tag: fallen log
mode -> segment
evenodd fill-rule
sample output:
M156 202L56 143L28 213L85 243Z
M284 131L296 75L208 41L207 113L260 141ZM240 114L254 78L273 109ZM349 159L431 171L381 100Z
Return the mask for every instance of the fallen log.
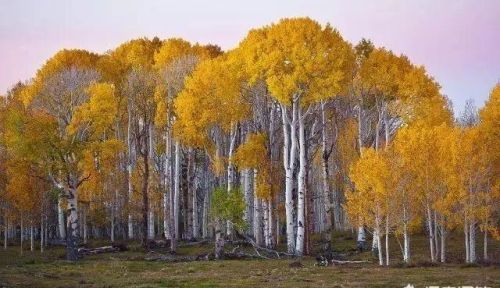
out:
M115 244L117 245L99 247L93 248L78 248L78 253L81 255L92 255L106 253L111 253L124 251L128 250L125 244Z
M268 256L272 256L271 255L275 256L279 259L281 258L280 256L292 257L296 257L296 255L290 253L284 252L279 251L264 247L258 245L253 239L246 235L239 233L236 231L237 236L244 238L246 242L252 246L254 246L253 247L257 254L261 254L257 251L263 251L269 254Z
M360 261L356 261L338 260L333 258L332 254L331 254L324 255L320 255L316 257L317 264L316 262L315 266L326 266L338 264L338 265L349 264L350 264L371 263L368 261L364 261L366 260Z

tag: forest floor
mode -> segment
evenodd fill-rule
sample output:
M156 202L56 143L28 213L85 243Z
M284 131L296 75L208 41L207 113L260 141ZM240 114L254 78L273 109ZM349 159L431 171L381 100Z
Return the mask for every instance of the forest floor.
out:
M352 235L342 233L333 235L333 250L349 260L368 260L369 263L348 264L323 267L318 267L313 256L301 259L302 267L293 268L289 265L298 259L200 261L171 263L145 260L147 255L137 243L128 243L129 251L86 256L80 261L73 263L64 260L64 247L53 247L42 253L25 250L21 256L19 246L11 246L5 251L0 249L0 287L404 287L409 284L415 287L438 286L462 287L460 286L500 287L500 268L499 264L500 243L493 241L489 243L491 257L496 264L467 265L461 264L463 255L459 234L450 236L448 257L451 263L443 264L429 263L425 237L421 236L413 237L412 250L413 261L411 265L402 265L400 249L397 241L393 239L391 253L392 265L388 267L377 267L376 259L371 252L357 253ZM196 255L208 252L213 248L208 244L199 245L179 248L178 255ZM92 242L92 246L99 246L107 243L100 241ZM477 253L481 257L482 247L478 242ZM167 253L166 249L156 249L155 253Z

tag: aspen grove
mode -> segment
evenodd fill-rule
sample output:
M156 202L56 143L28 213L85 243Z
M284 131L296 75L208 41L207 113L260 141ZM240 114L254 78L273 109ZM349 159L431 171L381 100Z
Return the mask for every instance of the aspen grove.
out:
M493 87L484 108L477 110L471 102L455 120L450 102L440 91L440 86L427 72L404 55L398 55L365 39L356 44L348 43L336 29L307 18L289 18L263 27L252 29L236 48L225 52L216 45L192 43L182 39L133 39L103 54L80 50L61 50L46 62L29 81L16 84L0 101L0 226L5 250L10 242L29 240L32 250L44 250L51 240L65 241L68 261L79 259L78 246L92 239L107 239L112 242L128 240L140 241L145 248L160 239L167 241L171 251L175 252L180 242L206 240L213 243L215 259L223 259L225 242L243 238L263 248L294 256L311 255L313 235L319 235L328 252L333 231L356 231L358 249L375 251L379 265L388 265L396 259L411 262L412 235L426 234L430 262L446 262L448 235L459 230L465 249L463 262L472 263L489 258L488 238L499 239L500 155L500 83ZM402 240L400 255L389 255L391 237ZM483 252L476 249L477 241L483 241Z

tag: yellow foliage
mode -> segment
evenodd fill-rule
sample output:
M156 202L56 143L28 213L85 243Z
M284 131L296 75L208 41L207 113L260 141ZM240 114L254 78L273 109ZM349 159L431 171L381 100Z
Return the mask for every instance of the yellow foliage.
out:
M342 92L350 78L350 70L354 64L354 54L350 45L344 41L338 32L329 25L323 27L315 21L308 18L292 18L288 19L282 19L279 23L250 31L246 39L240 43L240 50L248 66L248 71L253 81L264 78L271 93L280 102L288 105L292 103L292 98L300 95L303 100L302 104L307 105L336 95Z

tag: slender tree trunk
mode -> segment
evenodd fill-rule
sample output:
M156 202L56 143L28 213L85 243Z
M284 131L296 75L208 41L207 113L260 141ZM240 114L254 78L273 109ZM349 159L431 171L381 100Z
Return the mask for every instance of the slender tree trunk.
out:
M6 212L4 219L5 219L4 234L4 250L7 250L8 242L8 237L9 223L7 215L7 213Z
M87 244L88 236L87 217L87 214L86 209L82 209L83 219L83 243L86 244Z
M325 107L325 103L321 101L321 111L322 133L322 183L323 193L324 215L323 219L324 231L324 240L328 242L327 251L331 249L331 239L332 217L332 204L330 198L330 186L328 181L329 173L328 168L329 153L327 150L327 135L326 126ZM335 220L338 221L338 219Z
M283 135L284 139L283 150L283 161L285 172L285 202L286 222L287 244L287 249L288 253L295 253L295 235L294 226L295 226L293 214L294 207L293 202L293 187L294 183L293 179L295 159L296 158L295 154L297 149L296 129L297 115L297 104L295 100L292 105L292 119L290 123L287 114L287 108L285 105L281 105L281 109L283 124Z
M253 219L252 215L253 215L252 211L253 201L253 192L251 188L251 170L249 169L244 169L243 172L244 189L245 205L244 217L246 224L247 222L248 231L253 231Z
M134 239L133 222L132 210L133 198L133 186L132 179L133 171L132 138L132 121L131 104L128 100L127 107L128 112L127 141L127 172L128 206L128 239Z
M193 177L192 198L192 225L193 233L192 235L194 239L198 239L199 238L199 234L200 226L199 228L198 199L197 191L198 189L198 177L196 176L197 166L195 161L193 161Z
M20 241L21 257L23 254L23 248L24 232L23 217L21 214L20 229Z
M152 201L150 201L149 204L148 222L148 239L152 240L153 239L155 238L155 226L154 213L152 205Z
M44 221L44 217L42 214L41 218L40 227L40 252L43 253L44 251L44 237L45 229L44 225L45 219Z
M268 217L268 238L269 236L268 243L268 248L274 248L273 237L273 230L274 232L273 225L274 221L273 220L273 215L272 211L273 211L272 199L268 200L268 205L267 209Z
M447 262L446 261L446 236L447 234L446 229L443 222L440 228L441 239L440 243L441 247L440 252L440 261L443 263Z
M202 232L202 237L205 239L209 238L208 227L209 220L208 222L209 215L209 198L208 191L205 191L205 195L203 201L203 205Z
M488 260L488 232L486 227L484 230L483 247L483 260Z
M297 221L297 234L296 247L295 251L297 255L302 256L304 252L304 244L305 222L305 200L306 178L306 146L304 120L305 115L302 115L302 109L298 107L299 138L299 161L298 184ZM300 103L296 104L300 106Z
M147 139L143 145L146 146L142 152L143 161L144 169L142 188L142 228L142 245L147 248L148 242L148 230L149 202L149 198L148 194L149 188L149 152Z
M215 224L215 258L219 260L219 259L223 259L224 255L224 244L225 246L222 228L222 222L220 219L216 219Z
M360 100L359 107L357 115L358 119L358 146L360 158L362 156L363 150L363 140L362 136L363 128L362 116L363 112L362 107L362 97ZM365 230L363 226L360 226L359 228L358 226L357 245L359 250L363 250L367 245L366 244L366 237ZM374 235L373 234L375 240L375 233Z
M59 236L61 240L67 239L66 238L66 233L64 217L64 211L62 205L62 195L59 195L58 198L58 205L57 203L58 209L58 218Z
M115 241L115 214L114 205L112 205L111 208L111 215L110 235L110 239L112 243Z
M233 155L235 147L237 131L236 130L236 125L232 123L231 128L230 137L230 141L228 157L227 178L227 190L230 194L233 188L234 175L234 172ZM226 225L227 227L226 232L227 236L231 237L233 232L232 222L228 221L227 221Z
M469 234L468 229L469 225L468 224L467 217L465 217L464 224L464 233L466 256L466 263L470 263L470 257L469 240Z
M390 227L389 222L389 218L387 215L386 219L385 240L385 246L386 262L386 266L389 266L390 262L389 253L389 229Z
M377 239L375 242L380 243L380 218L378 215L375 219L375 226L373 237ZM382 246L380 245L378 245L378 251L379 265L383 267L384 263L382 251Z
M193 224L194 216L193 218L194 204L194 196L193 198L194 192L194 152L191 146L188 150L188 154L187 177L187 210L186 212L187 216L186 239L192 239L194 234L193 229Z
M179 239L180 233L179 227L180 205L180 167L181 159L180 144L177 140L175 143L175 153L174 188L174 201L173 205L174 215L174 231L173 236L175 239Z
M473 221L471 221L470 225L469 234L469 238L470 260L471 263L475 263L477 259L476 256L476 231L475 222Z
M363 226L359 226L358 228L357 235L357 245L359 250L364 250L366 245L366 234L365 230Z
M432 213L429 206L427 205L426 211L427 215L427 224L429 235L429 241L431 260L433 262L435 262L435 254L433 226Z
M258 245L262 245L264 241L263 239L262 222L262 204L261 199L258 198L257 193L257 177L258 173L256 169L254 169L254 174L253 172L254 180L254 209L253 213L254 217L253 222L253 232L255 240Z
M74 261L78 260L78 243L79 239L78 214L78 205L77 192L76 188L71 187L66 191L67 203L68 201L67 213L68 217L67 224L67 233L66 237L67 245L67 260Z
M35 249L34 244L34 229L33 224L31 224L30 229L30 251L33 252L34 252Z
M404 247L403 258L404 262L409 263L410 261L410 237L408 231L407 223L406 220L403 224L403 231L404 243Z
M439 224L437 220L437 213L438 212L434 211L434 242L435 252L436 262L439 255L440 255L439 242Z
M269 239L270 241L269 233L269 229L268 206L268 202L265 198L261 200L262 206L261 206L263 218L263 225L264 243L265 247L269 247L270 245Z

